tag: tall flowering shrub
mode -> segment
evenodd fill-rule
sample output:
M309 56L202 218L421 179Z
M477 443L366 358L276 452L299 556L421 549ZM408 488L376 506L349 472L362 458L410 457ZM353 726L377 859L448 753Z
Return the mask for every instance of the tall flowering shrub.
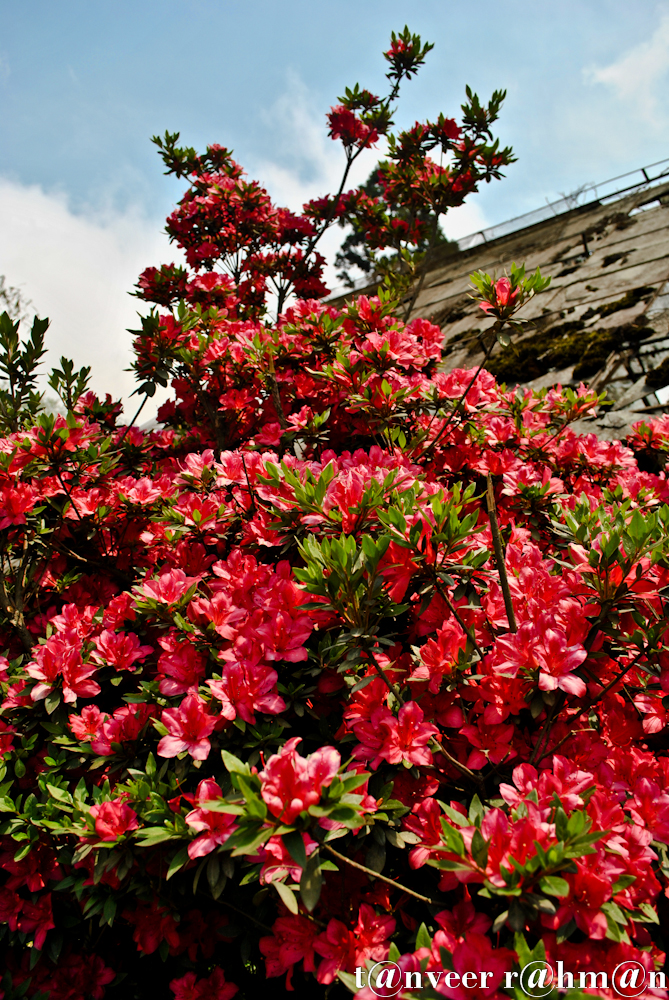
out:
M667 709L669 686L669 490L663 468L669 441L666 417L638 425L628 445L575 434L569 425L602 401L588 390L509 391L483 369L441 372L442 332L425 319L410 319L391 286L337 308L322 302L314 234L338 215L340 195L289 219L215 146L201 158L169 137L162 146L168 167L189 177L190 188L168 224L187 253L188 267L150 270L140 278L140 293L159 305L136 336L136 368L145 394L162 381L175 390L155 431L120 423L120 405L94 396L66 358L50 377L67 415L42 413L33 373L43 351L44 323L23 344L8 316L1 320L0 580L0 754L0 944L3 996L77 1000L147 996L210 1000L277 994L372 997L361 972L388 959L408 974L430 973L423 996L470 996L448 973L486 972L472 996L522 995L505 977L532 959L606 971L633 960L652 971L664 963L669 824ZM496 152L475 138L485 111L472 99L461 125L441 125L455 155L450 167L431 163L423 130L389 143L393 197L418 197L432 176L435 214L460 194ZM546 282L515 267L507 278L474 275L475 294L495 323L484 339L486 356L516 323L515 312ZM389 128L390 104L356 88L330 114L331 133L343 140L348 161ZM405 30L387 53L392 92L423 60L425 47ZM283 300L276 322L263 318L268 281Z

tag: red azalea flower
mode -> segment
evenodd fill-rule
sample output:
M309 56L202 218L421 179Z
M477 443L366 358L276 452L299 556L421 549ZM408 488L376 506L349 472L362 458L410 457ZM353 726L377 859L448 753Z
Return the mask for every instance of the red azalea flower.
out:
M101 840L108 841L115 840L126 833L138 828L137 814L128 806L124 797L97 804L91 807L90 814L94 819L96 833Z
M162 757L174 757L183 752L187 752L196 760L205 760L209 754L212 745L207 738L215 728L216 719L208 714L204 700L196 692L191 692L181 703L178 708L165 709L161 716L161 720L168 730L169 735L163 736L158 745L157 752Z

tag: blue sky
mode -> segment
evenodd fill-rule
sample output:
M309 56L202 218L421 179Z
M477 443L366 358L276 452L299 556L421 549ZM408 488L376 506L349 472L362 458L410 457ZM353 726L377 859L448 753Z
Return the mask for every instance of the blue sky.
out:
M97 362L96 387L126 392L131 384L121 372L127 360L128 334L136 302L127 296L139 269L175 257L161 233L164 219L179 195L179 185L164 176L149 135L169 128L197 147L218 141L234 149L236 157L280 201L293 207L335 185L340 163L338 146L327 139L323 115L346 85L357 81L378 93L384 86L382 52L391 30L408 25L436 44L419 76L404 87L397 125L458 110L467 82L484 98L497 86L509 91L498 128L502 141L513 145L518 157L505 180L489 185L446 223L446 231L457 236L524 212L575 188L669 156L669 3L609 0L552 2L490 2L359 0L272 0L117 0L111 5L92 0L0 0L0 219L0 271L53 320L53 348L71 352L79 363ZM361 166L361 179L374 163L373 157Z

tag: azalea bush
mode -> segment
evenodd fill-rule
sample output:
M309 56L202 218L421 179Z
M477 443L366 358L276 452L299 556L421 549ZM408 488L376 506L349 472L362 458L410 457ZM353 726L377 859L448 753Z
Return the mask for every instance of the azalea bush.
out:
M220 146L198 155L169 135L159 142L166 166L190 185L167 225L188 263L144 271L138 293L153 305L136 336L134 365L143 399L165 384L173 391L152 431L121 421L121 405L87 390L88 372L63 359L49 378L64 415L44 412L35 380L47 325L36 320L29 337L6 314L0 323L0 550L1 708L0 723L0 943L3 996L77 1000L122 997L227 1000L265 994L373 998L362 972L383 961L433 978L410 996L524 996L505 976L533 960L608 971L631 959L654 971L664 963L669 824L667 706L669 689L667 417L639 424L627 444L576 435L569 425L603 402L588 389L508 390L483 369L441 371L443 332L424 318L410 319L413 295L404 277L419 281L424 259L413 253L425 234L406 229L394 244L394 220L437 218L511 159L488 134L502 95L485 107L469 93L460 124L444 117L388 139L376 204L345 190L349 168L360 151L388 134L399 85L421 65L428 48L405 29L386 52L390 93L384 100L356 87L329 113L330 132L344 144L342 190L295 215L275 207ZM371 245L392 247L407 267L391 269L377 295L328 305L316 243L328 225L365 208ZM547 282L514 266L508 276L474 275L472 290L492 323L481 336L485 358L517 328L521 306ZM447 971L488 973L476 987L453 986Z

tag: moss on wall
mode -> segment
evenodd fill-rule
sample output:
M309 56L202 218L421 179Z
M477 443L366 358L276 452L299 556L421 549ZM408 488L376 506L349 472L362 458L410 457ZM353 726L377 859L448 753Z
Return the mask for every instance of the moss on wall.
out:
M530 381L543 375L554 369L558 370L574 365L573 379L578 380L592 378L604 365L611 352L637 347L640 341L652 335L655 331L641 320L606 329L586 328L586 321L596 316L603 317L633 306L643 300L648 301L656 289L650 286L641 286L628 292L618 300L588 309L578 320L564 322L544 329L493 354L486 367L500 380L512 384Z

